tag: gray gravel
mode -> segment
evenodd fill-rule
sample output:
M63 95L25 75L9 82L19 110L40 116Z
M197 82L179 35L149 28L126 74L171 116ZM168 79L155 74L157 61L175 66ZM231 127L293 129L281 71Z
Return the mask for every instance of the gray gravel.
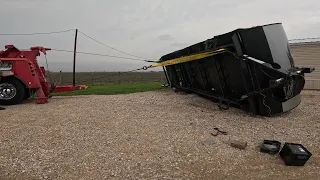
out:
M216 104L195 95L186 95L174 93L171 89L159 91L139 93L125 95L62 97L51 98L48 104L40 105L29 102L21 105L11 106L0 112L0 179L132 179L283 179L317 179L320 175L319 131L320 123L320 92L304 91L302 102L299 107L289 113L273 118L250 116L237 109L219 110ZM258 147L264 139L272 139L284 142L302 143L314 154L304 167L289 167L284 165L279 156L260 153ZM231 147L226 143L232 139L245 141L249 144L245 150L241 150ZM214 126L226 131L228 135L211 136ZM209 140L215 142L204 146L202 142Z

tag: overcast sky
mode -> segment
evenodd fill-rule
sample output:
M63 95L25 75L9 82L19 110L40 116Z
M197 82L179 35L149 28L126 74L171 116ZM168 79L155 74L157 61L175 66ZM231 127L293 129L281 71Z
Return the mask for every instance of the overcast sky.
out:
M0 13L1 27L0 34L7 33L26 33L58 31L72 29L77 29L108 45L131 54L157 60L163 55L226 32L239 28L243 28L277 22L282 22L289 39L320 36L320 0L306 0L302 1L290 0L270 0L266 1L250 0L231 0L225 1L203 0L1 0ZM13 44L20 48L28 48L32 46L44 46L56 49L73 50L74 31L59 34L28 36L0 36L1 50L7 44ZM77 71L120 71L133 69L150 64L138 61L77 54ZM49 63L50 71L72 71L72 53L50 51L47 56ZM80 34L78 40L78 51L81 51L129 57L99 44ZM44 59L40 56L39 61L44 66Z

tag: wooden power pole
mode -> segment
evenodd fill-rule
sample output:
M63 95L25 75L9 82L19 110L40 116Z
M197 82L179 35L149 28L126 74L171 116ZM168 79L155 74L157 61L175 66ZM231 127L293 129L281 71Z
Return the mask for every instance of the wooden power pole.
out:
M76 67L75 69L76 65L76 55L77 41L78 29L76 29L75 34L74 46L74 50L73 65L73 86L75 86L76 82L75 75L75 71Z

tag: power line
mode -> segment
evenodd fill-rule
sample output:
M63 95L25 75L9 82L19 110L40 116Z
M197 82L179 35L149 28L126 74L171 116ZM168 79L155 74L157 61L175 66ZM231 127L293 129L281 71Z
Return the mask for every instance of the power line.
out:
M125 52L112 47L105 44L99 41L84 33L79 30L78 30L80 33L96 42L109 48L122 53L127 55L143 59L149 59L147 58L146 58L138 56L131 54Z
M156 60L154 61L149 60L145 59L141 59L126 57L116 56L112 55L102 54L87 52L75 52L78 54L94 55L99 56L110 57L123 59L127 59L139 61L148 62L156 62ZM66 50L56 49L52 49L51 47L51 50L61 52L65 52L72 53L75 51Z
M39 35L54 34L67 32L72 31L75 29L70 29L68 30L59 31L49 32L43 32L29 33L22 33L14 34L10 33L6 34L0 34L1 36L10 35L14 36L15 35L19 36L22 35Z
M54 34L67 32L76 30L74 29L70 29L66 30L58 31L48 32L44 32L26 33L0 33L1 36L10 35L39 35ZM99 41L84 33L79 30L78 30L80 33L89 38L109 48L114 50L125 54L128 55L144 59L149 59L147 58L141 57L131 54L127 53L112 47L105 44ZM307 40L320 39L320 37L314 37L312 38L305 38L291 39L287 41L302 40Z

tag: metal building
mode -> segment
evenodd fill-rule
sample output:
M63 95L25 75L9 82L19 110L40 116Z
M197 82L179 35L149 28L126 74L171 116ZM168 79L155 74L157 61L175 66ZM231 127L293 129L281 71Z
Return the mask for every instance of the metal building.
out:
M306 81L304 89L320 90L320 41L306 42L301 41L299 42L290 42L290 49L296 66L301 67L305 66L309 67L311 66L315 67L314 73L310 73L306 74L305 73Z

